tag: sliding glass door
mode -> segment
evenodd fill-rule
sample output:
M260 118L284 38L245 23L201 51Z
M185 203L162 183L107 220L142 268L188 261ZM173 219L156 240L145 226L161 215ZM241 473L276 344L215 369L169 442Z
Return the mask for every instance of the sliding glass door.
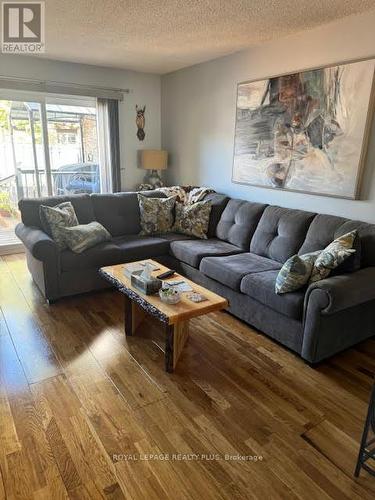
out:
M52 191L54 195L67 195L77 193L100 193L101 187L97 131L97 115L95 103L73 104L66 99L55 100L46 102L46 112L48 132L48 138L51 173Z
M25 197L36 197L46 195L48 191L46 179L45 160L41 122L41 107L40 103L29 101L20 101L0 100L0 246L13 246L19 243L14 234L14 228L19 220L18 206L18 200Z
M0 254L7 250L14 251L19 242L14 234L14 228L19 220L18 205L19 199L55 195L69 195L79 193L100 193L102 184L99 161L96 100L90 99L59 97L30 100L20 98L2 99L0 94Z

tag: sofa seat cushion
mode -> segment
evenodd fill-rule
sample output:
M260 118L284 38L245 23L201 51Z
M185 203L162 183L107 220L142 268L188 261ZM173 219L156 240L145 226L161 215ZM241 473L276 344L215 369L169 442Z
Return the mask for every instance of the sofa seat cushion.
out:
M278 272L277 270L260 272L248 274L242 279L240 287L241 292L280 313L297 320L302 320L305 289L292 292L281 295L277 295L275 291L275 283Z
M159 236L161 239L166 240L170 242L177 241L193 240L197 239L193 237L185 234L177 233L173 232L169 232Z
M170 242L165 239L158 237L135 235L128 235L119 237L113 239L114 243L120 248L123 262L127 262L140 260L168 254Z
M235 290L240 290L241 279L248 274L271 270L278 270L281 268L281 264L270 259L249 253L240 254L222 257L207 257L202 260L199 268L202 273L211 278Z
M242 252L242 250L234 245L217 239L210 239L206 240L173 241L170 245L170 252L173 257L193 267L198 268L201 261L204 257L211 256L221 256L237 254Z
M77 254L69 250L61 252L61 267L62 271L66 271L76 269L98 268L104 266L145 259L168 254L169 242L165 239L153 237L147 237L136 235L129 235L113 238L111 241L99 244L79 254Z
M121 263L123 259L121 249L113 241L103 242L79 254L75 253L70 250L66 250L62 251L60 256L61 262L61 269L63 272L67 271L94 268Z

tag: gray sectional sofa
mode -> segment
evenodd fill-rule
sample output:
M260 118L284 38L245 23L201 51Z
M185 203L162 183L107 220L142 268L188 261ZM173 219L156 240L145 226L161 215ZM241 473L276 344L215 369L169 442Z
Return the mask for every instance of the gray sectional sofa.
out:
M196 282L229 299L231 313L270 336L297 353L308 362L316 363L375 334L375 225L331 216L232 199L220 194L210 194L212 209L208 240L198 240L174 233L152 237L139 236L140 226L137 193L130 193L82 195L21 200L19 205L23 221L16 227L16 233L25 246L28 266L35 282L48 301L75 294L99 289L109 285L98 274L98 267L147 258L153 258L179 271ZM322 249L335 238L355 228L359 231L361 243L361 269L352 273L331 276L300 291L279 295L274 292L275 279L283 263L296 252L300 254ZM79 254L66 250L59 252L52 238L43 231L39 215L39 205L44 204L53 205L68 200L72 202L80 224L97 220L109 230L113 239ZM165 196L157 192L147 192L148 196Z

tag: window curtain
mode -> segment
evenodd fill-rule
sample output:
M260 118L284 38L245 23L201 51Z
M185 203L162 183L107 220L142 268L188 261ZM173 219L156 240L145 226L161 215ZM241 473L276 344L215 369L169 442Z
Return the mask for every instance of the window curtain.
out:
M102 186L102 192L117 192L121 191L120 149L119 132L119 120L118 101L114 99L97 98L98 125L99 144L100 158L100 162Z

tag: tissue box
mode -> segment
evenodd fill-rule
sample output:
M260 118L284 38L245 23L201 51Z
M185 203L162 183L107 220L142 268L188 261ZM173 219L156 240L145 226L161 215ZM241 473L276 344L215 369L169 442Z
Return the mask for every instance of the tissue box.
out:
M147 295L151 295L157 293L162 286L162 281L156 278L146 279L141 276L141 273L139 274L136 272L131 275L131 284L136 288L143 293Z

